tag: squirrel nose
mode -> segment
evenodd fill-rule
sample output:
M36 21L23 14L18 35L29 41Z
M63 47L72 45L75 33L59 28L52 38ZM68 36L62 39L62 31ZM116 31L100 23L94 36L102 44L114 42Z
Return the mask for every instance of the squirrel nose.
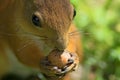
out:
M56 44L55 48L56 48L61 51L63 51L65 48L66 47L62 44Z
M58 39L55 47L59 50L64 50L66 47L67 43L65 39Z

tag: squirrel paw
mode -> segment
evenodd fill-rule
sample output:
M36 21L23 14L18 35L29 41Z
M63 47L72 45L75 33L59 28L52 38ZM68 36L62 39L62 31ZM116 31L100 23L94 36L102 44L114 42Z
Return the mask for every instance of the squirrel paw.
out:
M79 62L79 58L78 57L75 53L71 53L67 51L62 52L64 51L53 50L41 63L41 65L43 69L42 68L44 74L45 72L45 75L50 76L57 76L61 77L68 73L68 72L75 71L78 66Z

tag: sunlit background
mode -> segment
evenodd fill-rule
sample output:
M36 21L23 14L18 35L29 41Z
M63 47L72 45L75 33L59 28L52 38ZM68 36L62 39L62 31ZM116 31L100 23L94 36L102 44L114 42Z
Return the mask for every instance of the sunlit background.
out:
M120 0L71 0L71 1L75 8L77 12L77 14L75 18L75 22L80 31L82 36L82 40L84 52L84 59L82 65L83 74L82 75L82 80L120 80Z

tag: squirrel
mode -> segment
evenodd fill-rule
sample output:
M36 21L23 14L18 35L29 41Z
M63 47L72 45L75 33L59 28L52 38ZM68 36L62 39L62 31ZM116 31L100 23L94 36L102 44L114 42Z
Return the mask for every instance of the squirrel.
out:
M35 73L40 72L45 75L46 78L52 80L70 80L69 77L69 72L76 70L79 64L79 63L82 59L82 50L81 46L80 35L78 30L75 25L74 26L73 20L76 14L74 7L70 4L70 0L0 0L0 67L0 78L7 73L12 72L18 72L23 71L23 73L26 68L30 68L35 69ZM19 65L25 67L25 69L19 69L22 67L18 67ZM30 69L26 70L29 72Z

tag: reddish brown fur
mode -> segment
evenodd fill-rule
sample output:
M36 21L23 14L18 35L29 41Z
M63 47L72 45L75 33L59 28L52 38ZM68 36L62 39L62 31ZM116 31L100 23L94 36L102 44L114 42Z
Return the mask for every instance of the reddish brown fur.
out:
M12 68L8 66L11 65L9 66L13 65L9 63L9 59L8 59L10 55L14 55L17 60L19 60L18 64L19 63L21 63L29 67L36 68L37 68L44 72L45 71L46 73L46 70L41 70L44 68L43 67L40 63L45 56L50 53L50 51L54 50L56 48L60 50L66 50L76 55L76 57L74 61L77 65L78 67L79 63L79 57L82 58L81 46L80 41L80 37L79 33L74 34L74 33L71 32L78 32L76 27L74 26L72 22L73 18L73 14L74 10L72 6L69 1L70 0L0 0L0 56L2 60L4 63L0 63L0 66L6 66L3 68L4 67L0 67L0 77L5 73L7 69L11 69ZM32 15L34 14L38 16L36 17L39 17L41 24L41 26L35 26L32 22ZM68 76L65 76L67 77L63 80L68 80ZM54 75L54 72L50 71L48 72L52 72Z

